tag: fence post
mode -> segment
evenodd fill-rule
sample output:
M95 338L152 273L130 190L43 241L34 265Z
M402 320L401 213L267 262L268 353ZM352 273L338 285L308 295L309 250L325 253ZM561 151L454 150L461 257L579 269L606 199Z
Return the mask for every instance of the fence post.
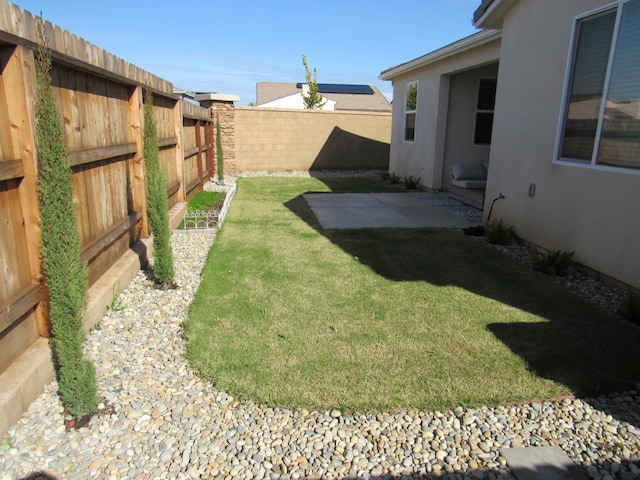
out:
M129 170L131 203L130 208L141 215L138 224L139 233L141 238L148 238L150 235L147 216L145 171L143 153L143 89L140 85L136 87L132 87L129 102L131 140L136 146L136 151L129 163Z

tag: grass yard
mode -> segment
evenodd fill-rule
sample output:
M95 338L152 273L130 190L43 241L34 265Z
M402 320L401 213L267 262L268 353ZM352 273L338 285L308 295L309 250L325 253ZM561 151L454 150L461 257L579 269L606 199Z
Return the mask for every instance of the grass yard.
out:
M640 379L640 363L637 359L640 328L616 319L562 290L542 274L529 271L488 246L457 231L430 229L321 230L301 194L311 191L397 191L400 187L374 179L328 179L264 177L239 179L237 193L203 270L203 280L184 327L188 358L201 373L227 392L259 402L289 407L338 408L347 411L374 411L404 408L451 408L458 405L486 405L554 397L568 393L589 394L626 387Z

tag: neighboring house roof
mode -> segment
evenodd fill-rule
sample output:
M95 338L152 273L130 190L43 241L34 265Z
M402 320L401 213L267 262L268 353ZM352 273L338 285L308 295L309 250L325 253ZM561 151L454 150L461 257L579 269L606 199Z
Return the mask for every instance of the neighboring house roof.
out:
M473 22L476 27L483 28L502 28L502 20L506 12L515 4L517 0L482 0L482 2L478 9L474 13Z
M339 84L322 84L318 84L320 94L325 98L336 102L334 110L377 111L391 111L391 104L375 86L365 85ZM301 95L303 83L259 82L256 85L256 107L295 95Z
M390 80L398 76L426 66L433 63L461 53L479 46L501 38L502 34L501 31L491 30L483 30L432 52L412 60L388 69L382 72L379 77L382 80Z

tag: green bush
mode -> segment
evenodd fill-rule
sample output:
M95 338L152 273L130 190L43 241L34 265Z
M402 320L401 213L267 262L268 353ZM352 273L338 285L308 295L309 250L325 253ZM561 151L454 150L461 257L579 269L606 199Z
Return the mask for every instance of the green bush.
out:
M391 184L397 184L401 182L401 177L400 175L395 173L396 172L391 172L389 176L389 180Z
M68 161L64 138L51 83L51 60L46 44L44 22L40 19L37 32L40 43L36 53L37 92L36 123L38 146L38 192L40 208L40 223L43 272L49 295L49 318L51 323L53 350L60 396L65 409L74 417L80 417L97 411L97 388L95 368L92 362L85 358L83 350L84 336L83 323L87 302L88 275L86 266L80 261L81 245L76 223L72 183L72 171Z
M515 232L512 226L507 226L501 218L485 223L484 228L484 233L489 243L503 245L508 244L516 238Z
M168 210L169 206L166 187L167 181L167 174L160 165L159 156L157 125L153 115L153 96L149 89L144 89L144 122L143 153L145 161L145 165L147 192L147 213L151 230L153 234L153 273L157 282L165 286L173 284L175 277L173 254L170 241L171 235Z
M421 179L421 177L414 177L411 175L404 177L404 181L405 187L408 190L415 190L418 186Z
M540 271L546 274L553 276L565 274L571 263L572 258L575 252L570 252L559 250L550 250L541 255L540 251L533 245L533 265L535 270Z

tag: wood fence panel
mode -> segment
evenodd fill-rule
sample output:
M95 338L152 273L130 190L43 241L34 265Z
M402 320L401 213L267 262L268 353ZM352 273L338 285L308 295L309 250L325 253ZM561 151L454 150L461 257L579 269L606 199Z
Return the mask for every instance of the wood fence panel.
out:
M40 267L39 258L39 235L38 220L39 212L36 188L36 164L34 142L32 102L26 99L34 97L33 55L24 47L0 45L0 372L4 371L30 344L38 338L38 333L46 334L48 330L45 316L40 304L41 292L39 282Z
M194 194L190 193L200 184L200 180L198 166L198 147L196 139L197 120L189 118L183 118L182 127L182 132L184 163L184 175L185 193L188 199Z
M29 286L32 282L25 232L23 224L23 216L17 180L0 181L0 217L1 221L0 236L0 305L4 305L22 290Z
M129 126L129 88L124 85L80 71L76 70L54 63L52 70L52 80L60 113L62 118L65 137L68 151L73 152L130 143L132 141Z

